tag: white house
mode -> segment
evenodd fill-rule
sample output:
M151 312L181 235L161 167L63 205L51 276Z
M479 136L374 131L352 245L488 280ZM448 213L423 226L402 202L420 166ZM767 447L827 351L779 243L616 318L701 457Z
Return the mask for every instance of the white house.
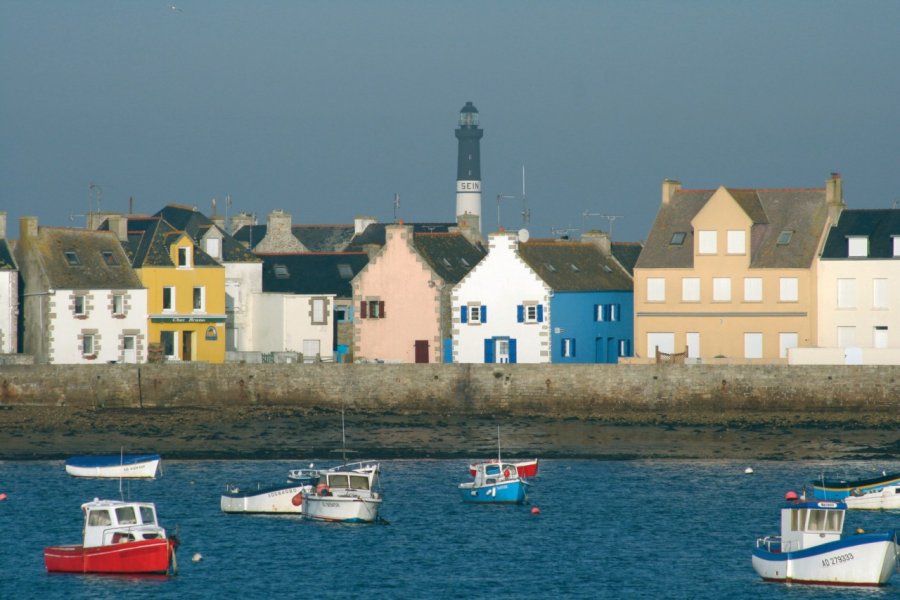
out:
M0 354L9 354L16 353L18 345L17 339L18 331L17 327L18 315L18 281L19 273L17 264L10 248L6 240L6 212L0 212Z
M453 288L451 300L452 316L453 362L464 363L545 363L551 360L549 313L551 289L518 254L517 234L500 231L489 235L488 254Z
M255 349L264 353L279 352L293 352L302 353L305 363L319 359L332 360L334 343L333 307L335 298L334 294L320 294L316 295L273 293L257 293L251 297L255 345Z

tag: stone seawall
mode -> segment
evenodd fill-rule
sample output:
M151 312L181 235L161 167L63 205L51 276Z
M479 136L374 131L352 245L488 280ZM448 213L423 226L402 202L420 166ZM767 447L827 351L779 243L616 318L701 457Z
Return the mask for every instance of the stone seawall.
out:
M0 366L0 406L65 406L75 408L193 408L281 406L303 409L342 407L375 413L542 416L556 418L608 418L628 414L661 414L687 421L706 422L725 415L782 414L793 419L816 415L834 420L867 419L885 424L900 422L900 366L668 365L442 365L304 364L264 365L191 363L185 364L58 366Z

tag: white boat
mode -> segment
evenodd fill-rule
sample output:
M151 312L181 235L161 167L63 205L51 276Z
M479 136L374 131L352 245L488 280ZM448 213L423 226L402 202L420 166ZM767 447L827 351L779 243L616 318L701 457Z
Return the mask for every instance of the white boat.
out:
M854 489L849 496L843 500L849 509L872 510L883 510L900 509L900 484L894 484L883 488L879 490L874 490L866 492L861 492Z
M343 465L318 472L320 479L316 487L308 493L304 492L302 496L302 513L305 518L313 520L353 523L370 523L376 521L384 496L377 491L380 466L375 462L358 462Z
M246 488L242 488L234 484L227 484L225 493L221 495L220 506L222 511L226 513L249 513L300 514L302 510L302 492L313 490L312 486L295 483L264 485L259 484L253 485Z
M841 501L807 500L790 491L785 497L788 502L781 510L781 535L759 538L752 554L752 563L756 572L766 581L789 583L859 586L880 586L886 584L897 566L899 548L897 531L842 535L847 505Z
M161 459L160 454L121 454L119 455L103 455L75 456L66 460L65 469L68 474L77 477L108 478L155 478Z

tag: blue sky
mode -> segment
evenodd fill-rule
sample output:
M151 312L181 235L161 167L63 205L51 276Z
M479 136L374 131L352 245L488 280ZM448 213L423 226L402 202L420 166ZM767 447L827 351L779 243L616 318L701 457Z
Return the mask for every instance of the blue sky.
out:
M18 238L18 217L29 213L46 225L83 226L88 210L128 211L130 197L136 212L152 213L168 203L194 205L210 215L213 197L223 210L255 212L262 222L272 208L290 211L295 223L349 223L357 214L393 221L395 193L400 195L399 217L407 221L453 221L455 212L456 126L459 109L471 99L481 115L484 232L497 229L497 194L517 196L500 202L502 226L521 228L523 164L532 236L546 237L568 229L612 228L616 241L644 240L656 214L663 178L679 179L686 188L737 187L822 187L832 171L842 173L846 201L851 208L892 207L900 198L900 2L546 1L400 1L2 0L0 4L0 207L9 216L8 237Z

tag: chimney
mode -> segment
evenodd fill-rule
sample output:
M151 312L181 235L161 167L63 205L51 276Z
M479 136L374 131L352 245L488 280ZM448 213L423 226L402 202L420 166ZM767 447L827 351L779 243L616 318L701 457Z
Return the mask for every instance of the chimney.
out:
M38 232L38 218L31 216L24 216L19 219L20 227L20 239L23 240L27 238L33 238L37 236Z
M223 215L215 215L210 218L213 224L224 232L225 230L225 219Z
M254 249L254 251L264 253L268 252L295 253L309 252L307 248L293 235L292 226L292 219L291 214L279 209L270 212L267 218L267 226L266 235Z
M241 212L236 215L232 216L230 220L230 224L231 228L229 233L234 234L243 227L246 226L256 225L256 219L254 215L245 212Z
M128 225L128 219L122 215L110 215L107 219L109 230L116 236L119 241L127 241Z
M830 178L826 182L826 203L828 210L828 216L829 220L832 224L836 224L845 205L843 200L842 187L842 181L839 173L832 173Z
M4 211L0 211L0 239L6 239L7 217L7 213Z
M611 240L607 232L596 230L591 230L582 234L581 239L584 242L590 243L600 249L602 254L609 256L611 255Z
M477 215L468 213L457 216L457 227L450 228L450 231L459 232L473 245L483 244L484 240L481 234L479 224L481 218Z
M376 223L377 221L374 217L366 216L358 216L354 218L354 234L358 235L364 232L368 225Z
M667 205L670 203L675 193L681 189L681 183L676 180L664 179L662 186L662 204Z

